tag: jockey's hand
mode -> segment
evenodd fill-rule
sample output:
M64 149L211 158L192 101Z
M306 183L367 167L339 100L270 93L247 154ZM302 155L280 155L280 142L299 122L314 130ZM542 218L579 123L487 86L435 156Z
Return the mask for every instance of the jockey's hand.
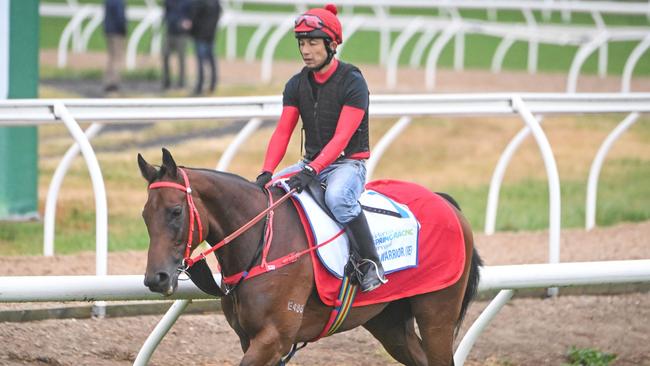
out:
M267 184L272 180L272 173L271 173L267 171L263 171L256 179L256 180L255 184L259 186L260 188L264 189Z
M287 183L290 189L296 189L297 193L301 193L306 186L316 177L316 172L311 166L307 165L299 172L291 177Z

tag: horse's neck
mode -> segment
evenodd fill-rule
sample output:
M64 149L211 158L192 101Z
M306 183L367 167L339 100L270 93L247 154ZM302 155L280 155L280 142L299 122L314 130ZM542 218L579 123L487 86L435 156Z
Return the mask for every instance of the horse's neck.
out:
M222 173L200 172L203 178L199 192L201 199L205 208L209 213L208 218L209 231L206 241L211 244L217 243L225 237L243 226L251 219L264 210L267 206L266 196L255 186L235 176ZM225 274L232 274L235 269L242 270L252 258L262 234L261 225L257 224L217 252Z

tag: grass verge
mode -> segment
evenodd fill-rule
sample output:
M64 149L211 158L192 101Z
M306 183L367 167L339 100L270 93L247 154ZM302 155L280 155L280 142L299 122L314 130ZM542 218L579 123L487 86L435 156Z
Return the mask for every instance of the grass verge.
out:
M641 161L628 159L610 162L601 175L597 216L597 223L601 226L612 225L622 221L631 222L650 220L650 184L650 165ZM144 250L148 247L148 234L139 213L146 198L144 183L140 182L136 170L116 164L113 170L121 174L106 175L109 204L109 251ZM94 230L95 219L92 197L87 195L81 196L68 193L90 187L86 176L72 174L65 186L57 218L55 247L57 253L64 254L94 250L95 237ZM548 210L548 193L547 182L540 180L524 180L502 186L497 219L497 231L538 230L546 229L549 223ZM41 222L28 222L24 223L0 222L0 252L4 255L37 255L42 252L43 226ZM455 197L476 231L482 231L484 225L488 186L483 185L475 187L448 187L441 189ZM583 227L586 185L585 181L563 181L561 185L562 197L562 228ZM121 181L130 182L125 188Z

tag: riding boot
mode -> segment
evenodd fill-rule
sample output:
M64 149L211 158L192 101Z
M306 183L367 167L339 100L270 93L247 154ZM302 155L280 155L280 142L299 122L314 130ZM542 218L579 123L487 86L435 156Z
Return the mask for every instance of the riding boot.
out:
M349 231L353 237L350 241L352 252L356 252L361 259L358 266L362 276L359 280L362 292L366 292L371 291L378 287L382 284L387 282L384 273L383 267L379 259L372 235L369 228L363 209L360 214L348 223Z

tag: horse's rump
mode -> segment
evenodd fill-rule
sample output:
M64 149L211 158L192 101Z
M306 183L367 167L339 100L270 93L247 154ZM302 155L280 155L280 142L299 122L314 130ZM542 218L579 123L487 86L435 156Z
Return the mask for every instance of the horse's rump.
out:
M352 306L361 306L391 301L420 294L436 291L452 285L462 276L465 262L465 247L462 229L455 211L444 198L417 184L394 180L379 180L368 183L366 188L376 191L400 203L407 205L416 217L421 225L418 235L418 266L387 274L388 283L369 293L358 293ZM316 284L321 301L328 306L334 306L340 291L341 280L333 275L322 265L318 256L312 251L312 260ZM300 205L294 201L311 246L315 245L311 227Z

